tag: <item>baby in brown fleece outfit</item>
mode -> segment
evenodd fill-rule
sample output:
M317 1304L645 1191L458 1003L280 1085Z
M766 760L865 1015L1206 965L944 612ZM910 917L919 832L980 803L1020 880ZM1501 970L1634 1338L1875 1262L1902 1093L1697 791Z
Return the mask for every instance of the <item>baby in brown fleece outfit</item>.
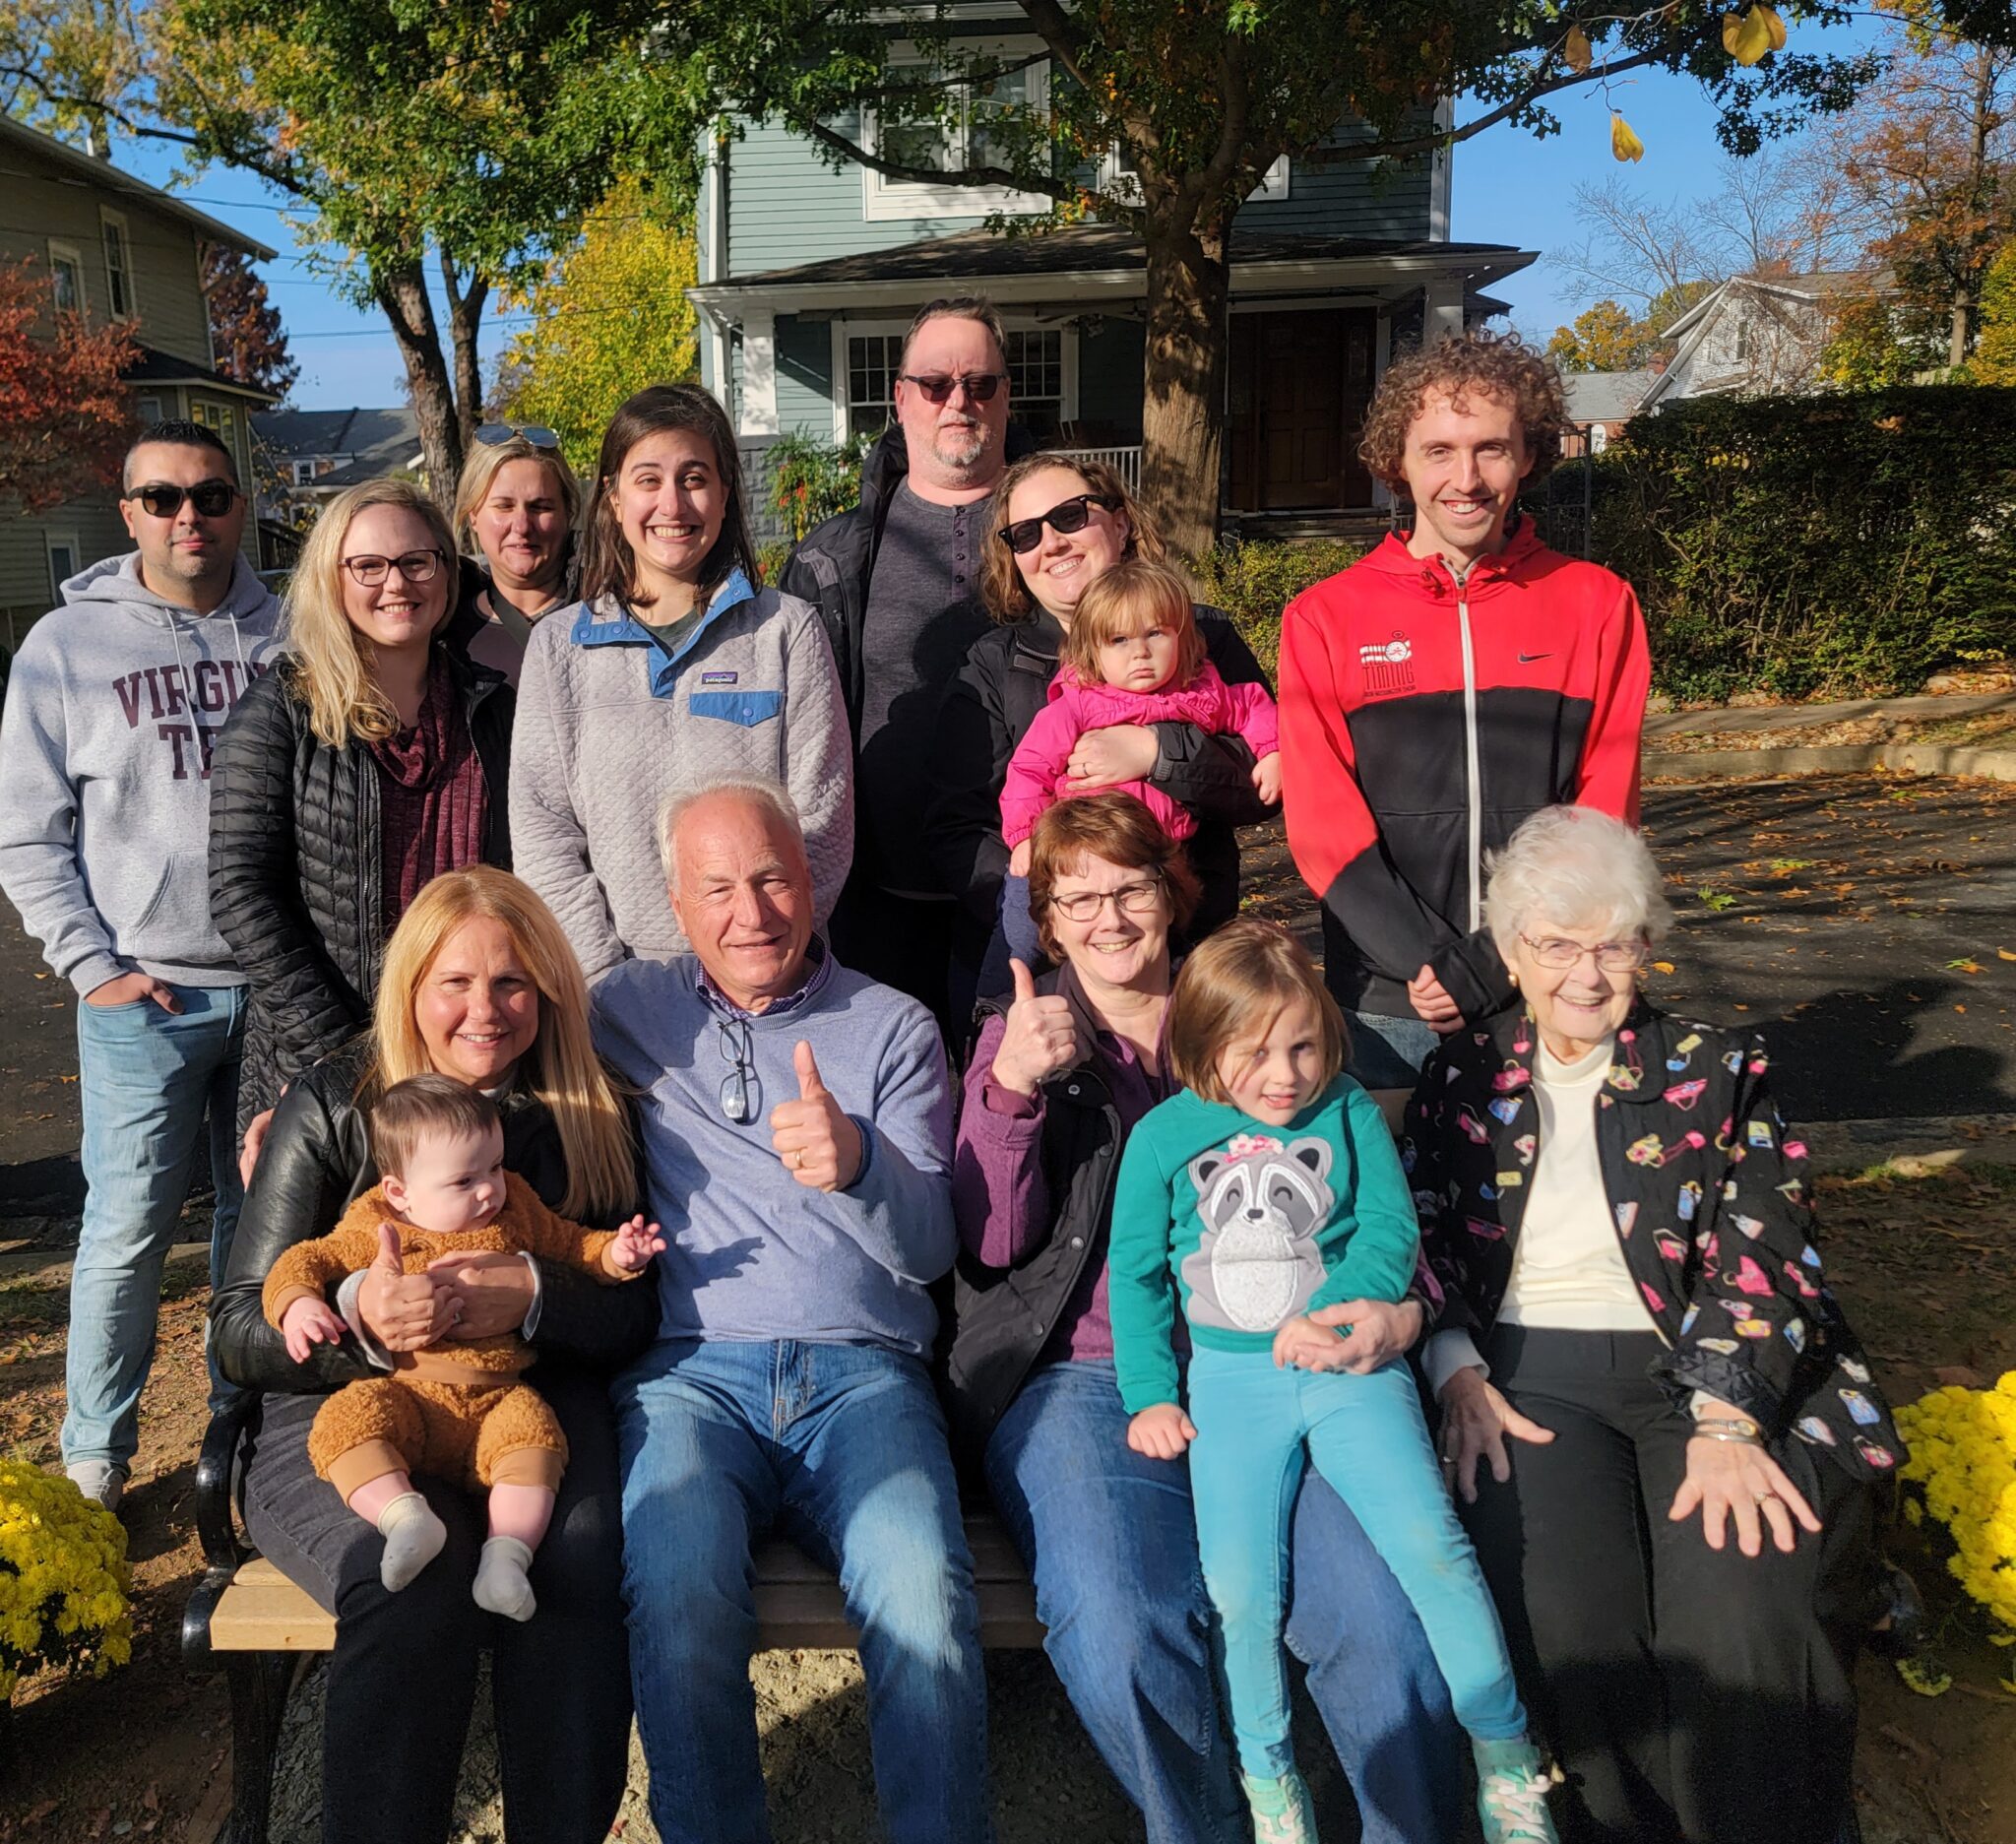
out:
M411 1483L411 1472L425 1472L488 1493L488 1528L472 1595L486 1610L527 1621L536 1605L526 1573L550 1519L568 1449L557 1419L536 1391L516 1379L534 1361L530 1346L516 1332L395 1354L393 1374L347 1383L324 1404L313 1423L308 1449L317 1473L386 1537L380 1576L388 1590L403 1589L442 1550L447 1530ZM502 1251L572 1263L612 1284L637 1278L666 1244L641 1214L616 1232L594 1232L555 1216L521 1178L502 1170L503 1133L496 1108L483 1094L449 1078L429 1074L394 1084L370 1111L370 1141L381 1183L352 1203L334 1233L290 1247L274 1265L263 1290L263 1310L299 1364L316 1342L338 1342L348 1328L324 1299L327 1285L398 1251L405 1273L421 1273L439 1256Z

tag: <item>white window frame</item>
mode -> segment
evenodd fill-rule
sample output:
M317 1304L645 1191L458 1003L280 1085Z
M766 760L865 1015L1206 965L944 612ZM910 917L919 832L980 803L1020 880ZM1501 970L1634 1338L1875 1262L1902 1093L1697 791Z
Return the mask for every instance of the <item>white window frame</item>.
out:
M867 222L891 222L925 217L982 217L992 214L1033 215L1048 211L1053 201L1043 195L1011 188L927 184L891 178L863 165L862 211ZM962 49L991 53L1012 60L1041 49L1041 40L1032 37L968 44ZM930 61L909 40L892 44L889 69L924 68ZM861 110L862 147L879 154L877 119L872 107ZM1046 58L1027 68L1027 81L1046 95L1050 67Z
M76 312L89 312L89 295L87 272L81 247L67 240L52 238L47 243L48 259L53 280L59 266L67 266L75 275L77 298L73 305Z
M101 238L105 259L107 286L107 313L109 318L131 320L139 318L137 280L133 263L131 239L125 215L101 206L99 212ZM127 299L123 308L118 305L119 280L123 280ZM113 260L115 248L118 259L116 268Z
M50 606L58 606L62 583L84 567L81 542L77 531L69 529L44 529L44 555L50 581ZM60 570L55 553L64 547L70 552L71 564L67 570Z
M150 425L164 419L161 397L155 395L145 395L136 398L136 414L143 425Z
M835 319L832 323L833 437L836 444L847 442L851 436L849 348L850 339L882 336L901 336L911 327L910 319ZM1079 415L1079 329L1069 322L1041 322L1032 315L1003 314L1003 332L1057 332L1060 336L1060 393L1058 413L1060 422L1076 421ZM1011 396L1010 411L1014 414L1014 401Z
M1138 176L1123 169L1120 163L1121 150L1116 146L1107 151L1099 168L1099 187L1106 196L1127 203L1139 203L1142 197ZM1247 197L1246 204L1285 201L1291 196L1292 170L1290 157L1284 153L1269 167L1256 188Z

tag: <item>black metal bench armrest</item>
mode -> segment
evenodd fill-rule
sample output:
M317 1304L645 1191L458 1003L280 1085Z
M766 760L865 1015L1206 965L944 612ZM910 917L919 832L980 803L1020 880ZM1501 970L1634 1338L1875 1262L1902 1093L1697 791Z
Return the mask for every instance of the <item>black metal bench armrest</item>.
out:
M213 1416L203 1441L197 1465L195 1492L195 1515L199 1539L208 1568L233 1570L252 1553L238 1533L233 1489L236 1457L248 1426L261 1400L257 1391L240 1393Z

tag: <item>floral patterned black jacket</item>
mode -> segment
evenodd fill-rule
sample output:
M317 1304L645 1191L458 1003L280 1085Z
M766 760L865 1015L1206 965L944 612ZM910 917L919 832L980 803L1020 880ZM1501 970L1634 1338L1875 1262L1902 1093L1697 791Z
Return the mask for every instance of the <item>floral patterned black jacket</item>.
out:
M1768 1085L1769 1061L1761 1037L1674 1019L1640 1002L1617 1034L1612 1064L1597 1097L1597 1142L1621 1251L1666 1348L1651 1371L1682 1410L1697 1388L1752 1416L1774 1440L1793 1435L1831 1454L1857 1478L1891 1473L1906 1453L1863 1353L1821 1275L1803 1142L1789 1134ZM1538 1033L1529 1014L1510 1012L1446 1039L1424 1068L1407 1113L1403 1153L1421 1225L1423 1262L1441 1297L1430 1304L1436 1328L1462 1327L1480 1337L1494 1322L1511 1275L1526 1195L1541 1148L1538 1101L1532 1091Z

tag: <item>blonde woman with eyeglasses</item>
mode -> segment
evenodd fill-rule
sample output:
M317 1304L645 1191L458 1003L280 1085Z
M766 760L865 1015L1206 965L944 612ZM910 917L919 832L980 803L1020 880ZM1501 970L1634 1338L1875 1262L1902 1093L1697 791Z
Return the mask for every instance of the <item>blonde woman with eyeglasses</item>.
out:
M388 478L352 488L332 502L307 541L287 596L285 622L291 657L249 691L220 734L211 766L210 900L215 919L252 989L238 1106L241 1126L272 1107L289 1079L351 1036L367 1019L388 937L422 885L439 873L476 863L510 864L506 779L513 695L501 674L466 661L439 638L455 602L460 574L453 537L435 504L411 482Z

